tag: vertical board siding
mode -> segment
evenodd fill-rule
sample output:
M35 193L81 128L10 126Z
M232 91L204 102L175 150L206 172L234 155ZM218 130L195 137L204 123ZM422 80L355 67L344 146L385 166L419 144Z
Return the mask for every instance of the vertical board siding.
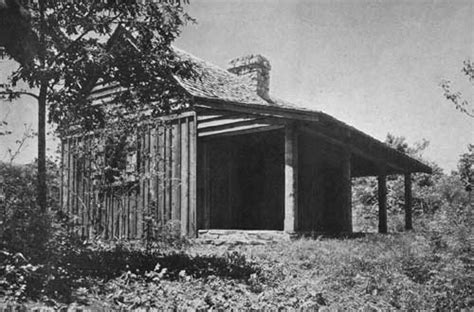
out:
M127 187L110 186L98 189L94 183L94 176L99 168L105 166L105 158L92 160L96 136L70 137L62 139L62 183L61 194L63 210L73 217L77 224L76 230L85 237L90 238L100 236L106 239L141 239L148 235L158 234L162 231L177 231L184 236L195 236L197 231L196 226L196 153L197 143L196 116L194 112L188 112L173 118L169 118L164 121L160 120L140 127L137 133L138 148L136 162L139 177Z

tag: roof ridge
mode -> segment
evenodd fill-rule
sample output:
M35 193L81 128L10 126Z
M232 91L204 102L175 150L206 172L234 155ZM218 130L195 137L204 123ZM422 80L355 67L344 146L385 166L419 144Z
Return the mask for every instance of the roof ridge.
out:
M180 54L189 57L200 62L204 64L208 67L211 67L218 70L226 73L227 74L234 76L238 78L245 78L229 71L211 62L205 60L189 52L179 48L173 45L171 45L172 50L179 53Z

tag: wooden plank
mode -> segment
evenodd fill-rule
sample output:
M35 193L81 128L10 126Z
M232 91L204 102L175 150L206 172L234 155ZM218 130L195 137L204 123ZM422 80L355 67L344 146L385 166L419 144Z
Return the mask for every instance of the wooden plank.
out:
M387 194L386 179L386 175L382 174L378 176L378 201L379 209L378 213L379 221L378 227L379 233L387 233Z
M182 163L183 161L181 157L182 143L182 131L181 126L183 119L179 118L181 119L178 119L176 125L177 129L177 133L176 144L177 144L176 151L176 159L177 157L176 164L177 162L176 171L176 177L175 181L177 185L175 186L177 187L175 199L177 207L177 213L176 218L179 222L181 219L181 191L182 187L181 176L181 171Z
M165 167L164 163L165 159L165 150L166 152L165 143L165 130L164 125L160 124L157 129L158 131L157 136L158 156L157 154L158 166L158 170L157 174L158 182L157 180L158 187L157 194L158 192L157 218L161 228L164 224L165 208L165 196L164 192L165 188L164 173Z
M130 189L127 193L126 204L127 204L126 209L126 213L125 232L125 236L128 240L129 239L131 238L130 231L130 223L131 217L130 213L131 205L131 192Z
M280 129L284 127L283 125L279 125L257 124L253 124L251 125L242 126L234 128L215 131L203 131L198 133L199 137L211 137L225 136L240 135L260 132L273 130Z
M75 180L76 172L75 159L76 155L75 146L75 140L77 139L72 139L70 144L71 150L71 164L70 169L71 167L71 171L70 180L71 178L70 185L70 190L71 198L70 209L69 214L70 212L71 216L75 214L75 209L76 193ZM73 221L73 225L77 224Z
M191 237L196 237L197 233L196 211L197 199L197 178L197 169L196 165L197 163L197 127L196 116L192 117L194 118L189 118L190 122L189 123L190 131L189 150L190 148L189 155L190 161L189 170L190 174L189 179L190 189L189 216L188 235Z
M200 133L209 132L216 132L222 130L227 130L240 129L244 126L259 125L267 125L282 124L281 121L279 123L278 120L266 118L240 118L236 119L227 119L221 120L205 123L201 123L197 128Z
M133 190L130 196L130 237L134 239L137 239L136 224L137 208L138 210L137 203L137 196L139 185L137 185Z
M171 159L170 164L171 168L171 179L170 183L171 187L171 220L180 220L180 216L181 212L180 210L179 185L179 179L178 174L180 158L179 152L180 146L178 131L179 124L175 122L170 124L171 140Z
M65 161L66 171L65 180L64 199L63 197L64 203L64 209L63 211L68 214L69 214L70 210L69 211L71 197L70 194L71 189L70 188L70 183L71 169L70 165L71 161L70 142L70 138L66 139L66 152Z
M215 119L202 121L197 125L198 131L202 131L205 129L211 129L208 131L223 129L232 128L237 126L242 125L257 123L265 123L264 118L247 118L243 117L235 118L230 118L226 116L223 118Z
M166 160L166 178L167 182L166 195L167 199L166 203L167 207L167 217L166 221L172 220L172 185L173 187L172 178L173 161L172 163L173 155L172 156L173 147L173 133L172 124L168 123L166 128L167 130L167 140L166 145L167 149L166 154L167 159Z
M83 156L83 161L81 162L82 168L82 173L81 177L82 181L82 202L83 206L82 213L82 220L83 234L82 232L83 237L88 237L88 218L87 216L89 211L89 207L87 198L88 188L88 184L89 178L87 172L89 156L88 153L87 142L88 140L86 135L82 141L82 150L81 152Z
M133 219L132 222L132 231L133 235L132 235L134 239L142 239L139 235L138 229L139 219L140 201L139 199L140 197L141 187L139 177L137 181L137 186L135 190L134 191L134 206L132 212ZM137 149L141 150L140 151L140 155L142 153L141 148L141 146L139 142L140 138L140 133L138 129L137 131ZM137 160L139 173L140 173L141 167L141 157Z
M296 128L292 123L285 128L285 206L284 231L288 233L293 233L298 230L298 134Z
M103 234L102 210L103 208L102 202L100 200L99 195L99 191L98 189L94 189L94 206L97 207L95 218L95 229L96 233L95 234L102 236Z
M144 144L144 130L141 126L138 131L138 139L140 151L142 156L140 160L140 166L139 187L139 191L137 195L138 203L137 201L136 230L136 238L140 240L143 236L143 223L144 201L144 179L145 167L144 169L146 155L145 154L146 150Z
M105 237L106 239L110 239L109 217L109 200L108 191L106 191L106 193L104 196L104 221Z
M79 206L80 204L79 199L80 201L79 182L80 178L78 178L79 172L78 173L79 166L78 157L79 153L78 146L79 138L75 138L74 141L74 148L73 171L73 190L74 198L73 209L73 213L75 220L74 224L76 232L77 234L80 230L79 227L81 222L80 217Z
M351 154L349 151L345 151L343 155L342 164L342 198L343 220L343 226L342 230L347 233L352 233L352 192L351 169Z
M112 202L112 215L113 217L112 224L113 238L116 239L120 237L119 230L120 210L121 208L120 195L114 192L114 196Z
M250 105L243 103L206 99L197 98L195 107L205 109L214 109L222 111L238 112L252 114L258 114L264 116L269 116L273 117L294 119L298 120L315 121L319 121L319 112L309 111L296 108L289 108L277 106L263 105Z
M79 165L81 168L80 173L81 171L80 178L80 204L81 226L81 232L82 237L85 237L87 228L86 219L87 210L86 197L86 162L87 154L85 145L86 137L81 140L80 147L80 158Z
M126 200L127 196L126 193L121 193L120 196L120 202L119 221L119 237L120 239L124 239L126 238L125 234L126 210Z
M198 124L202 122L210 121L215 120L223 119L228 118L226 115L216 114L212 114L212 111L210 115L198 115ZM229 115L231 115L230 113Z
M93 183L92 178L93 174L92 169L92 150L91 146L93 138L93 136L89 136L87 142L88 142L87 149L87 160L88 158L87 167L87 172L88 190L87 188L88 194L87 198L88 202L88 212L87 216L88 220L88 231L87 236L88 238L92 238L93 234L93 226L94 224L93 211L95 207L93 203Z
M189 142L190 138L189 123L189 118L185 118L181 125L181 163L181 201L180 210L181 208L180 219L181 235L185 237L188 233L188 222L189 200Z
M109 193L108 208L108 212L109 220L108 222L110 239L113 239L114 237L114 196L113 191L110 191Z
M151 212L150 207L150 190L151 168L150 164L151 160L151 149L150 145L151 141L150 138L150 127L148 124L144 129L144 148L145 150L144 169L144 216L149 217ZM144 221L144 230L148 231L151 224L150 219L146 218ZM146 233L147 236L150 233Z
M405 201L404 205L405 215L405 230L411 230L413 229L412 220L412 184L411 175L409 174L405 174L404 177L404 193Z
M64 211L64 189L65 185L64 180L64 175L65 171L64 164L65 153L64 146L65 145L64 142L61 142L61 163L60 170L61 168L60 177L60 202L59 200L61 211ZM3 229L2 232L3 234Z
M168 217L169 211L168 202L169 204L168 193L168 181L169 183L168 174L168 167L169 169L168 160L169 160L168 151L169 134L167 129L168 125L163 125L163 155L162 153L163 159L162 184L163 184L162 194L163 200L163 207L162 226L164 226L169 219Z
M156 223L158 221L157 216L157 184L158 180L157 171L158 166L157 155L157 130L155 125L150 130L150 183L149 187L150 197L150 215Z
M210 184L209 152L208 143L204 142L201 145L203 149L203 155L204 159L203 163L204 167L203 171L204 175L204 229L210 229L211 219L211 214L210 203L211 199Z

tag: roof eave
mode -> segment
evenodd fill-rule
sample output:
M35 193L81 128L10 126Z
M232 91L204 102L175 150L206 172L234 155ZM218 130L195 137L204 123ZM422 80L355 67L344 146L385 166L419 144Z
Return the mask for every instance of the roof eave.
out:
M372 142L382 149L393 155L401 162L405 163L404 168L396 171L396 173L406 173L419 172L431 174L432 168L418 160L407 155L392 148L375 138L329 115L322 112L303 109L285 107L281 106L272 106L253 103L247 103L228 101L227 100L195 96L195 106L222 110L235 111L254 114L265 115L274 117L313 122L318 122L324 119L350 131L352 133Z

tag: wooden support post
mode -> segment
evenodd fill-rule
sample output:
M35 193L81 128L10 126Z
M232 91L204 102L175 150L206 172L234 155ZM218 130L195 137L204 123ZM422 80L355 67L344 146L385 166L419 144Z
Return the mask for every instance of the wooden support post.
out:
M378 211L379 222L378 227L379 233L387 233L387 195L386 178L386 174L382 174L378 176L378 197L379 213Z
M285 127L285 203L284 232L293 233L298 229L298 151L297 132L294 125L290 124Z
M404 175L404 186L405 204L404 209L405 207L405 230L411 230L413 229L412 222L412 184L410 172Z
M342 195L343 199L342 203L343 215L343 231L348 233L352 233L352 195L351 172L351 155L350 151L346 151L344 154L342 166L342 178L343 188Z

